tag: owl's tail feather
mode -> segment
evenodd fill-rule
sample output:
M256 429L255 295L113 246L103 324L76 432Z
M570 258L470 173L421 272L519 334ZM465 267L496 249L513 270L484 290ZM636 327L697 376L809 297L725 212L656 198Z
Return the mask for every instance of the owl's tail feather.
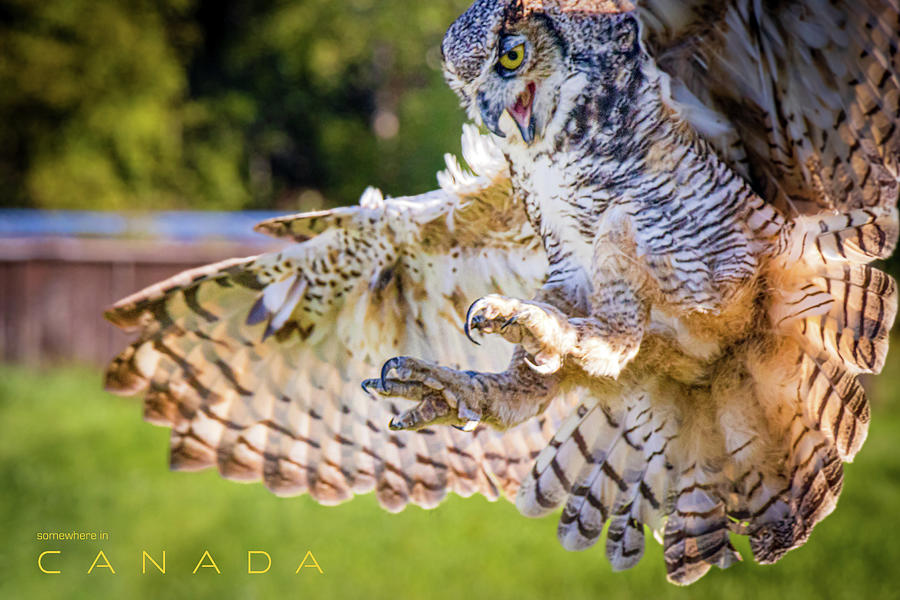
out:
M824 431L817 428L805 414L798 414L790 421L785 439L789 441L787 455L782 468L772 471L776 463L765 464L748 478L755 488L745 489L744 504L733 513L746 520L735 528L739 533L747 533L755 560L762 564L773 564L789 551L804 544L817 523L826 517L835 507L842 487L843 477L842 462L835 445Z
M689 584L705 574L713 564L725 569L740 558L727 537L732 521L728 516L725 489L730 485L722 468L710 468L699 446L707 446L704 435L697 435L705 426L699 422L687 427L683 416L676 406L680 401L664 394L665 386L649 385L624 392L622 403L609 403L607 398L585 400L539 456L532 471L519 490L516 506L527 516L542 516L564 505L557 534L564 548L575 551L587 549L597 542L607 521L606 554L614 571L634 567L644 555L645 524L663 544L669 580L679 584ZM698 448L698 452L686 451L685 443ZM677 459L687 454L690 461Z
M741 559L730 540L730 532L748 536L755 561L770 564L807 540L814 526L833 510L842 487L842 462L861 446L868 419L868 404L859 382L830 357L809 357L795 341L787 339L776 352L747 349L746 355L734 359L722 387L698 388L663 379L646 381L620 396L584 400L540 456L518 492L517 505L522 514L539 517L563 506L557 535L567 550L584 550L598 541L608 521L606 540L607 556L614 570L631 569L644 554L645 525L662 544L669 581L684 586L702 577L713 565L724 569Z
M765 415L764 429L771 441L760 446L761 451L735 481L736 499L729 511L735 521L733 530L749 535L754 558L761 563L774 563L790 550L806 542L814 526L834 509L843 483L843 461L851 461L865 440L870 416L869 403L856 375L882 370L888 349L888 334L897 312L897 285L891 277L866 264L889 255L897 244L897 210L893 207L884 211L854 210L844 214L826 214L798 217L793 223L782 255L774 261L767 280L775 290L768 312L773 326L768 350L748 353L747 369L760 415ZM767 451L779 437L787 441L777 453Z
M644 551L644 523L659 531L670 476L666 455L670 443L676 436L676 420L668 411L653 409L647 392L635 391L620 405L613 407L589 397L575 410L544 451L539 455L531 472L520 488L516 502L520 511L527 516L542 516L566 504L559 523L558 537L567 550L584 550L598 541L606 521L610 521L607 537L607 557L615 570L627 569L638 563Z
M681 472L673 508L665 524L664 551L668 580L679 585L687 585L699 579L714 565L724 569L742 559L729 540L729 522L725 504L718 491L722 489L722 481L718 473L708 471L695 461Z

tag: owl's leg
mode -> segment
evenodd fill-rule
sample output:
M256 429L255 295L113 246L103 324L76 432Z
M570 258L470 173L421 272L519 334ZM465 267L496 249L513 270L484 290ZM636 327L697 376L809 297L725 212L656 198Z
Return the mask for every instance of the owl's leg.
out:
M410 357L394 357L384 364L380 378L365 380L362 385L364 390L388 397L402 397L419 402L416 406L394 417L389 424L391 429L417 429L434 424L449 424L465 430L471 430L479 423L485 423L497 429L506 429L541 413L555 396L558 385L558 377L540 375L527 366L524 349L517 349L508 369L501 373L485 373L457 370Z
M637 353L642 339L648 312L625 279L609 277L598 287L591 299L588 316L574 316L546 303L519 300L496 295L489 295L478 300L469 309L466 325L466 332L498 333L510 342L520 344L533 358L529 363L535 371L544 374L556 373L567 360L593 376L616 377Z

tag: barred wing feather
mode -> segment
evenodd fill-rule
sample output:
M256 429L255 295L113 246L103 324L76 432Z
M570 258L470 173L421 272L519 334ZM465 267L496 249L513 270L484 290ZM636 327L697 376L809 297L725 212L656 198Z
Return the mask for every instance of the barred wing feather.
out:
M552 435L562 416L561 399L543 417L503 433L479 427L473 434L439 426L415 432L390 432L386 424L404 407L362 391L359 384L391 356L406 353L445 364L502 371L512 352L501 340L474 346L461 334L465 312L472 300L494 291L528 297L541 284L547 262L517 198L513 197L503 156L471 127L465 128L463 152L474 173L463 171L452 157L440 177L441 189L418 197L387 199L369 189L359 206L281 218L260 224L259 230L297 242L278 252L220 263L185 272L119 302L106 313L113 324L138 331L138 340L112 362L106 376L107 389L122 394L145 394L145 419L171 428L171 466L176 469L201 469L215 465L224 477L244 481L262 480L271 491L285 495L308 493L326 505L374 490L385 509L400 510L408 503L434 507L450 490L466 496L478 492L490 498L513 493L536 455Z
M676 99L682 86L689 94L717 112L729 131L709 137L721 154L754 183L761 196L790 215L896 205L900 188L900 61L897 33L900 29L900 4L895 0L789 0L781 2L758 0L687 0L639 0L639 10L646 44L661 68L673 78ZM694 121L701 133L705 128L699 111Z

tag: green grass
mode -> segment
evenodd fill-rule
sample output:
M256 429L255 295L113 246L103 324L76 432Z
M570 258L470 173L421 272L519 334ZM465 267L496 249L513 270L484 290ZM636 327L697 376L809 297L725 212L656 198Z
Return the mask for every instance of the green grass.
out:
M0 567L0 598L270 598L278 596L320 598L620 598L900 598L900 543L896 516L900 506L900 457L895 448L900 435L900 360L894 360L874 385L873 420L868 441L854 464L847 466L843 496L835 513L816 528L808 545L787 555L777 566L759 567L748 560L725 571L714 569L696 585L682 590L666 583L660 545L649 539L644 559L632 572L611 573L601 546L578 554L565 552L555 539L556 515L535 521L521 517L510 503L452 497L435 511L412 508L396 516L382 511L370 495L335 508L320 507L308 498L278 499L259 485L240 485L220 479L215 473L170 473L166 467L167 431L141 422L139 402L103 394L99 373L80 368L41 372L0 366ZM37 531L108 531L107 542L37 542ZM269 574L247 575L247 550L266 550L274 560ZM167 574L141 574L141 550L158 559L166 549ZM63 571L58 576L39 573L36 560L39 553L50 548L63 551L46 563ZM104 569L85 574L101 548L117 571L114 576ZM305 568L300 576L293 573L308 550L312 551L325 573ZM206 569L190 574L205 550L209 550L222 572ZM740 539L737 547L749 558L749 546Z

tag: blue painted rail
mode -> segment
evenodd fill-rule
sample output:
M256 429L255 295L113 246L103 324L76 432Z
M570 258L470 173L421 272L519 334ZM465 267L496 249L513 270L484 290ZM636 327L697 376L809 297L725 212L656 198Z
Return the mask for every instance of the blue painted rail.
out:
M271 211L214 212L188 211L174 211L147 213L134 213L13 209L0 209L0 238L20 237L89 237L155 239L178 241L224 240L250 243L271 240L266 236L253 232L253 226L260 221L285 214Z

